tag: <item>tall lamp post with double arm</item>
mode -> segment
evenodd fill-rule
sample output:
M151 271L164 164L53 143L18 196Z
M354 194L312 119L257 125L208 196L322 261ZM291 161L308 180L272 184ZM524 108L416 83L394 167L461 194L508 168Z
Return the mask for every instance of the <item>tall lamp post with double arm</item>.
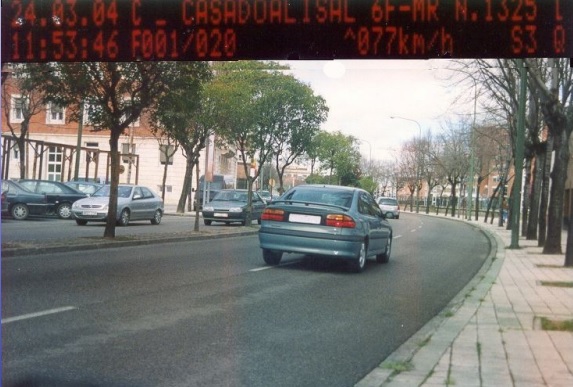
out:
M421 167L420 152L419 148L416 153L417 162L416 171L416 213L419 213L420 185L420 169ZM397 116L391 116L390 119L400 119L416 123L418 127L419 131L419 139L421 143L422 137L422 130L421 126L419 122L413 119Z

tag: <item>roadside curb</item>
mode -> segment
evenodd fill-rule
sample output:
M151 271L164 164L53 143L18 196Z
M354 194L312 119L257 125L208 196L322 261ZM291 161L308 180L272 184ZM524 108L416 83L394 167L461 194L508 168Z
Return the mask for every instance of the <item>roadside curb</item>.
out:
M478 309L482 300L492 287L502 267L505 256L505 247L502 239L496 234L479 224L456 218L444 218L446 220L463 222L472 226L480 231L488 238L491 248L489 254L481 268L462 290L454 297L442 311L427 323L373 370L354 386L359 387L389 386L393 387L406 386L420 386L431 374L444 354ZM397 369L405 367L409 370L401 372ZM430 214L414 214L426 216L437 217Z
M1 254L2 258L17 257L17 256L79 251L109 248L126 247L178 242L205 240L219 238L251 235L258 233L258 227L251 230L244 230L224 232L206 232L202 231L187 233L175 236L144 236L116 237L117 239L94 238L89 241L76 241L62 240L50 243L53 245L40 245L28 247L12 248L2 248Z

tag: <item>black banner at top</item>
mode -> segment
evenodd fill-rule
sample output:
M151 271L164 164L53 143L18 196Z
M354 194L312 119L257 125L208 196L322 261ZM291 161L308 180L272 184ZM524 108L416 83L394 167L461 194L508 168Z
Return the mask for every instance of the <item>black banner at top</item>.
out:
M573 57L573 1L565 0L159 0L3 0L2 5L2 62L181 60L298 59L406 59L454 58Z

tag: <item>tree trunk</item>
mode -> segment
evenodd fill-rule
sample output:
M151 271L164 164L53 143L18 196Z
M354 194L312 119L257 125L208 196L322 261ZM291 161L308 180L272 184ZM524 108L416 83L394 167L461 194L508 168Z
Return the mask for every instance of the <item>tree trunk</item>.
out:
M413 212L414 196L414 191L410 190L410 212Z
M190 153L187 149L186 152L187 156L186 161L186 167L184 176L184 180L180 197L178 203L176 212L181 214L185 213L185 206L191 191L192 172L193 166L191 155L191 151Z
M165 201L165 197L166 187L167 177L169 161L169 157L166 157L166 161L164 165L163 175L162 182L162 200Z
M567 267L573 267L573 247L572 249L573 243L573 221L571 218L568 223L567 236L567 245L565 257L565 261L564 266Z
M548 215L548 220L547 239L543 250L543 254L562 254L561 240L563 215L564 192L567 175L567 169L569 158L569 148L566 133L564 129L558 131L559 133L555 139L555 155L553 169L551 173L551 186L550 201Z
M534 165L532 172L532 192L530 200L529 217L527 226L526 237L527 240L537 240L537 230L539 219L539 210L540 204L542 183L543 151L543 147L537 147L535 152Z
M253 182L253 178L247 175L247 180L248 200L246 213L245 224L247 226L251 226L252 222L252 194Z
M494 190L489 200L486 212L484 219L484 223L487 223L488 218L493 204L494 203L501 186L501 182L500 181ZM494 218L494 213L495 211L492 211L491 216L492 222ZM495 206L494 209L495 210Z
M115 231L117 220L118 192L120 165L120 154L118 150L118 143L120 131L112 128L110 138L110 152L111 172L110 193L107 219L104 234L104 238L115 238Z
M476 195L474 212L475 214L474 219L477 221L479 217L480 203L480 187L481 183L484 179L480 177L478 177L476 189Z
M195 214L194 231L198 232L199 230L199 217L200 219L199 212L199 205L195 206ZM197 157L196 160L194 164L194 168L196 172L195 174L196 178L196 187L199 187L200 179L198 165L199 167L199 160Z
M500 184L501 184L500 190L498 198L498 207L499 211L498 224L499 227L503 227L504 223L503 215L504 209L505 192L505 188L506 180L504 175L500 180Z
M544 247L547 237L547 217L549 200L550 175L553 145L554 141L550 133L546 143L545 151L543 157L543 164L542 169L543 173L542 178L542 185L539 215L539 226L538 247Z
M526 157L524 164L524 182L522 192L522 198L521 221L522 221L521 228L521 236L525 237L527 232L527 227L529 216L528 211L530 206L531 194L530 189L531 191L531 157Z
M457 200L456 193L456 184L452 184L451 187L451 197L450 195L451 201L451 206L452 210L451 213L451 217L455 217L456 211Z
M431 186L428 181L428 190L428 191L426 199L426 206L425 213L428 214L430 213L431 194L432 189L429 188Z
M27 144L24 137L23 136L16 138L16 142L19 149L18 148L19 161L20 165L19 166L20 178L23 179L27 178L26 173L26 160Z

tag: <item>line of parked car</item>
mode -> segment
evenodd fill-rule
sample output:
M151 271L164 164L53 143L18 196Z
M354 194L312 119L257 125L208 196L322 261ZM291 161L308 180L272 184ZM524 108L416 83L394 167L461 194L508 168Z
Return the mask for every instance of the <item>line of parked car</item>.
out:
M2 214L11 216L14 220L23 220L31 216L56 216L62 219L74 219L78 225L85 225L90 221L106 221L107 217L110 191L111 186L89 181L75 181L64 183L56 181L25 179L18 179L14 180L3 180L1 197L2 209ZM132 220L150 220L152 224L160 224L164 210L163 200L158 195L148 188L140 185L127 185L121 184L118 188L118 206L116 220L119 225L125 226Z
M258 235L263 258L267 265L278 265L284 253L294 253L318 256L347 261L356 273L364 270L368 257L374 257L378 263L387 263L391 254L393 233L388 218L399 219L400 209L396 199L383 197L375 200L371 194L359 188L324 185L302 185L292 188L278 198L269 198L256 191L251 193L251 220L261 225ZM66 184L54 181L21 179L2 181L2 213L10 214L14 219L22 220L31 215L43 216L50 215L66 219L74 219L80 227L92 221L107 221L110 186L89 182L71 182ZM163 201L156 193L144 186L119 184L118 189L118 201L116 219L118 225L125 226L132 220L148 220L155 225L160 224L164 211ZM214 222L246 225L248 216L249 191L242 189L222 189L202 210L204 225L209 226Z

